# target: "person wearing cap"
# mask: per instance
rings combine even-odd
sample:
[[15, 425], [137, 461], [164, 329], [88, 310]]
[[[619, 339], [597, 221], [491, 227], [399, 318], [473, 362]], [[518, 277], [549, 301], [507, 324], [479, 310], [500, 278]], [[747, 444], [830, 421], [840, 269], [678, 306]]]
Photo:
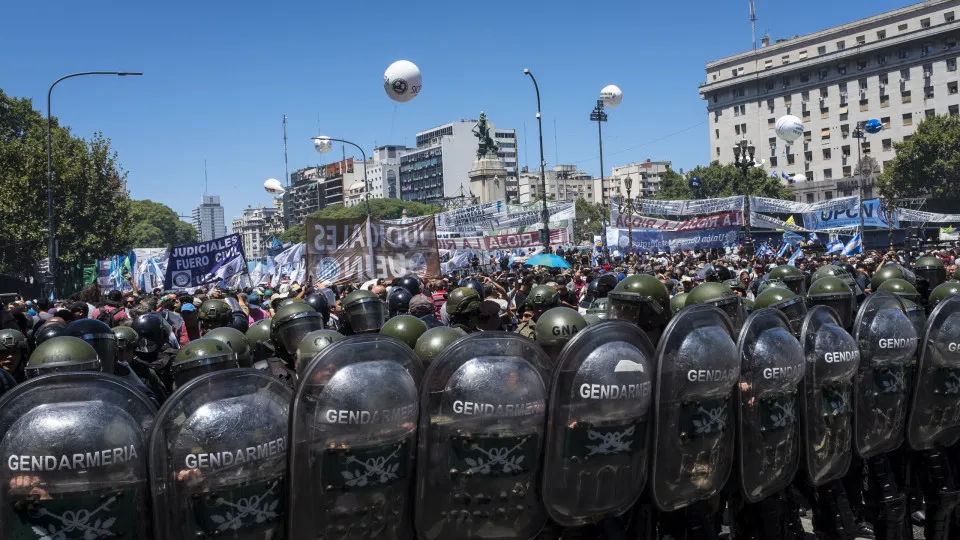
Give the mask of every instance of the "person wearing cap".
[[261, 299], [259, 295], [255, 293], [252, 293], [248, 295], [246, 303], [248, 308], [248, 312], [249, 324], [252, 325], [257, 321], [267, 318], [269, 318], [269, 314], [261, 308]]
[[183, 327], [187, 342], [201, 338], [201, 331], [199, 323], [199, 315], [195, 305], [190, 302], [184, 302], [180, 308], [180, 315], [183, 321]]
[[409, 314], [419, 318], [427, 324], [428, 328], [431, 328], [443, 326], [435, 316], [434, 304], [431, 298], [425, 295], [421, 294], [413, 297], [410, 301], [408, 307]]

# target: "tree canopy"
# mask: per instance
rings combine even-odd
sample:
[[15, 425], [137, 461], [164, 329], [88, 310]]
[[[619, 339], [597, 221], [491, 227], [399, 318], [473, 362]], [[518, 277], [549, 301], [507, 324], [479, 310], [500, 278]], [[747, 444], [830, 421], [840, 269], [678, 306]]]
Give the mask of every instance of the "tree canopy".
[[[440, 206], [396, 199], [369, 199], [371, 217], [378, 219], [400, 219], [405, 208], [407, 217], [415, 217], [442, 212]], [[338, 219], [363, 217], [367, 214], [365, 205], [362, 201], [353, 207], [345, 207], [341, 205], [332, 205], [311, 214], [310, 217], [317, 218]]]
[[[789, 188], [780, 180], [769, 175], [767, 171], [760, 167], [747, 168], [747, 174], [732, 164], [724, 164], [714, 161], [708, 166], [699, 166], [683, 175], [671, 170], [664, 175], [655, 198], [666, 200], [715, 198], [742, 195], [748, 195], [793, 200], [793, 195]], [[689, 180], [694, 177], [700, 178], [700, 187], [690, 188]]]
[[131, 243], [134, 248], [152, 248], [167, 247], [195, 242], [197, 237], [196, 230], [192, 225], [180, 220], [176, 212], [164, 204], [148, 200], [132, 200], [130, 206], [130, 214], [134, 224], [131, 233]]
[[894, 145], [896, 155], [885, 167], [877, 182], [879, 192], [883, 197], [891, 199], [921, 197], [929, 197], [924, 209], [936, 212], [956, 213], [956, 208], [960, 200], [960, 116], [935, 116], [921, 121], [912, 137]]
[[[117, 163], [117, 155], [111, 148], [109, 139], [96, 132], [88, 140], [74, 136], [54, 118], [52, 134], [54, 213], [59, 255], [59, 267], [64, 270], [131, 249], [131, 234], [130, 201], [124, 185], [126, 174]], [[28, 99], [11, 97], [0, 91], [0, 222], [0, 273], [17, 276], [23, 278], [30, 274], [31, 266], [47, 256], [47, 223], [46, 120]]]
[[603, 229], [603, 223], [602, 219], [608, 219], [609, 208], [604, 208], [600, 205], [590, 204], [585, 199], [578, 198], [575, 203], [575, 213], [576, 217], [573, 227], [574, 242], [585, 242], [592, 243], [593, 239], [593, 235], [599, 235]]

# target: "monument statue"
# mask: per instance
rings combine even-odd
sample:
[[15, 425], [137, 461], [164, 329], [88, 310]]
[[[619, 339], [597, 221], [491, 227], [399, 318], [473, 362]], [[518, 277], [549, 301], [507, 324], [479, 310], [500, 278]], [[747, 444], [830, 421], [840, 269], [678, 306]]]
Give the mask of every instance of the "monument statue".
[[490, 128], [485, 113], [481, 111], [479, 121], [473, 128], [473, 132], [478, 139], [478, 149], [477, 154], [478, 160], [489, 153], [496, 157], [498, 148], [490, 133]]

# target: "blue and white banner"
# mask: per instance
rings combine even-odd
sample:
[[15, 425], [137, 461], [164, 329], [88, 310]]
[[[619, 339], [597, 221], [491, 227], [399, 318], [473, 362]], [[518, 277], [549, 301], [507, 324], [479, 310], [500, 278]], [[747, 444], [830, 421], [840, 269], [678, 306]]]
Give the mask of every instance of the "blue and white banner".
[[844, 248], [844, 243], [838, 239], [831, 242], [827, 245], [827, 252], [828, 254], [842, 251]]
[[[633, 231], [633, 252], [673, 252], [678, 251], [701, 250], [713, 248], [735, 247], [744, 241], [744, 234], [739, 227], [731, 227], [727, 228], [720, 228], [704, 231], [661, 231], [653, 230]], [[630, 237], [627, 230], [619, 229], [618, 245], [622, 252], [630, 245]]]
[[[850, 196], [850, 203], [846, 205], [803, 214], [804, 228], [812, 230], [821, 230], [860, 225], [860, 212], [863, 211], [864, 227], [873, 227], [888, 228], [890, 224], [886, 213], [881, 208], [880, 199], [865, 199], [859, 207], [855, 198]], [[899, 222], [894, 215], [893, 228], [899, 229]]]
[[863, 249], [862, 244], [861, 235], [858, 233], [845, 245], [842, 251], [842, 255], [847, 256], [862, 253]]
[[796, 248], [796, 249], [789, 259], [787, 264], [791, 266], [796, 266], [796, 262], [797, 260], [805, 258], [802, 248]]
[[168, 289], [190, 289], [227, 280], [235, 275], [248, 271], [240, 235], [238, 233], [208, 241], [178, 246], [171, 248], [166, 270], [165, 284]]
[[813, 203], [805, 203], [794, 201], [750, 196], [750, 207], [752, 211], [759, 212], [785, 213], [789, 214], [804, 213], [812, 213], [855, 205], [859, 197], [855, 196], [846, 197], [821, 201]]

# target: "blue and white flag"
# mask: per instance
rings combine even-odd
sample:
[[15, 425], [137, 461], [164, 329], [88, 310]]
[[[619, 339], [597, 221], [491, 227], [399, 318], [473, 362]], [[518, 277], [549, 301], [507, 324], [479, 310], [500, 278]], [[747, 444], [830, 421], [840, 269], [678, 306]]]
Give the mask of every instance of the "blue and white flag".
[[785, 172], [781, 172], [781, 177], [786, 180], [789, 180], [789, 175]]
[[786, 242], [784, 242], [781, 246], [781, 247], [777, 254], [777, 257], [783, 257], [786, 253], [790, 246], [790, 244]]
[[166, 270], [165, 284], [167, 289], [194, 289], [203, 285], [217, 283], [247, 271], [247, 265], [240, 236], [239, 234], [233, 234], [204, 242], [171, 247]]
[[860, 233], [857, 233], [844, 247], [842, 253], [844, 256], [848, 256], [861, 253], [863, 252], [861, 237]]
[[844, 248], [844, 244], [837, 239], [830, 242], [827, 246], [827, 254], [832, 253], [841, 252]]
[[819, 243], [820, 241], [817, 234], [818, 233], [812, 232], [809, 233], [809, 238], [810, 242], [815, 243]]
[[762, 256], [773, 255], [774, 251], [771, 249], [767, 243], [762, 243], [757, 253], [757, 255]]
[[771, 172], [770, 176], [774, 178], [778, 178], [778, 173], [775, 171], [771, 171]]
[[795, 266], [796, 260], [806, 258], [801, 248], [797, 248], [791, 256], [788, 261], [788, 265]]
[[783, 234], [783, 240], [788, 244], [794, 247], [798, 247], [804, 238], [800, 235], [791, 231], [785, 231]]

